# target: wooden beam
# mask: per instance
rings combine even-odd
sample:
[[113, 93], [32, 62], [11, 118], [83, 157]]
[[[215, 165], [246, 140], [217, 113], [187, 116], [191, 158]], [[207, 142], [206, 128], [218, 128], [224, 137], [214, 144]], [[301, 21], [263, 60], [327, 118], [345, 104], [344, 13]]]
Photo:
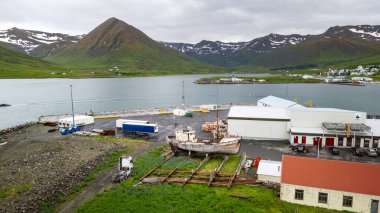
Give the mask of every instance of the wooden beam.
[[185, 185], [191, 178], [196, 172], [198, 172], [199, 169], [210, 159], [209, 155], [206, 155], [206, 156], [203, 160], [194, 171], [193, 169], [192, 172], [187, 176], [189, 177], [186, 177], [182, 184]]
[[210, 175], [210, 179], [208, 185], [209, 186], [211, 186], [213, 181], [214, 180], [216, 175], [217, 175], [225, 163], [229, 158], [229, 155], [225, 155], [224, 159], [223, 160], [216, 170], [215, 170], [213, 174]]
[[145, 178], [149, 176], [151, 174], [157, 169], [172, 158], [174, 155], [171, 155], [171, 156], [162, 162], [158, 165], [152, 169], [141, 178], [138, 180], [141, 181]]
[[188, 160], [190, 158], [186, 158], [186, 159], [180, 162], [174, 169], [170, 171], [170, 173], [161, 180], [161, 183], [165, 182], [179, 167], [182, 163]]
[[230, 189], [234, 180], [240, 173], [242, 167], [246, 160], [246, 155], [244, 152], [243, 157], [239, 163], [236, 169], [234, 174], [231, 178], [227, 186], [228, 189]]

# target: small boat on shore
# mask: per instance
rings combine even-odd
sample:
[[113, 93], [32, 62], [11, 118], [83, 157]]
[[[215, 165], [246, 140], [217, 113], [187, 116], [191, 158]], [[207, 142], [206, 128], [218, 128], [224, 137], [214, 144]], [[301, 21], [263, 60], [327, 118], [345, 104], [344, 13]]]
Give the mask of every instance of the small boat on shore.
[[177, 128], [174, 135], [167, 135], [166, 140], [173, 152], [180, 150], [188, 151], [192, 151], [200, 153], [208, 153], [231, 154], [236, 154], [239, 152], [240, 148], [241, 137], [235, 136], [226, 136], [220, 139], [203, 139], [197, 138], [195, 132], [190, 126], [183, 129], [181, 128]]

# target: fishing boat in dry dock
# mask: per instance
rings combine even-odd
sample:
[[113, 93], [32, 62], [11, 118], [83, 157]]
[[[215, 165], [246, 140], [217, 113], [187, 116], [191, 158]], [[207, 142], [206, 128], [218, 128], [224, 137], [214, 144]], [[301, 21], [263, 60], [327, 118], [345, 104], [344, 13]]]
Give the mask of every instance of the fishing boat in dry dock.
[[192, 151], [200, 153], [207, 153], [232, 154], [236, 154], [239, 152], [240, 148], [241, 137], [235, 136], [224, 136], [223, 138], [207, 139], [203, 139], [197, 138], [195, 132], [192, 128], [188, 126], [189, 127], [183, 128], [177, 128], [174, 135], [167, 135], [166, 140], [173, 152], [180, 150], [188, 151]]

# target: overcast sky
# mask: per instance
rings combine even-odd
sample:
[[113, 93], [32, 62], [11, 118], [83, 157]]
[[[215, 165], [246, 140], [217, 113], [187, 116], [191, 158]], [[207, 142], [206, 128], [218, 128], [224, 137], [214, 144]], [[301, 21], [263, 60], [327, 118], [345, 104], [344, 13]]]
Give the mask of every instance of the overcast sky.
[[380, 0], [59, 0], [0, 0], [0, 30], [14, 27], [52, 32], [60, 32], [75, 35], [87, 33], [110, 17], [116, 17], [141, 30], [155, 40], [167, 41], [186, 42], [194, 43], [202, 40], [239, 41], [247, 41], [271, 33], [289, 34], [293, 33], [308, 34], [318, 34], [324, 32], [329, 26], [367, 24], [380, 25]]

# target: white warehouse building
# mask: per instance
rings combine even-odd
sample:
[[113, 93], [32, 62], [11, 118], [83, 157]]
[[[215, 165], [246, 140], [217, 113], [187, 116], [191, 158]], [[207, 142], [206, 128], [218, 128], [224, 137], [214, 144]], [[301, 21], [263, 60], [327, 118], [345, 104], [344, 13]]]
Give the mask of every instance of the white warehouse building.
[[280, 107], [237, 106], [232, 106], [228, 115], [228, 133], [232, 135], [239, 135], [244, 139], [267, 140], [287, 140], [291, 143], [300, 143], [312, 145], [332, 146], [353, 147], [371, 147], [375, 148], [379, 147], [380, 131], [380, 120], [366, 119], [367, 113], [363, 112], [344, 110], [332, 108]]

